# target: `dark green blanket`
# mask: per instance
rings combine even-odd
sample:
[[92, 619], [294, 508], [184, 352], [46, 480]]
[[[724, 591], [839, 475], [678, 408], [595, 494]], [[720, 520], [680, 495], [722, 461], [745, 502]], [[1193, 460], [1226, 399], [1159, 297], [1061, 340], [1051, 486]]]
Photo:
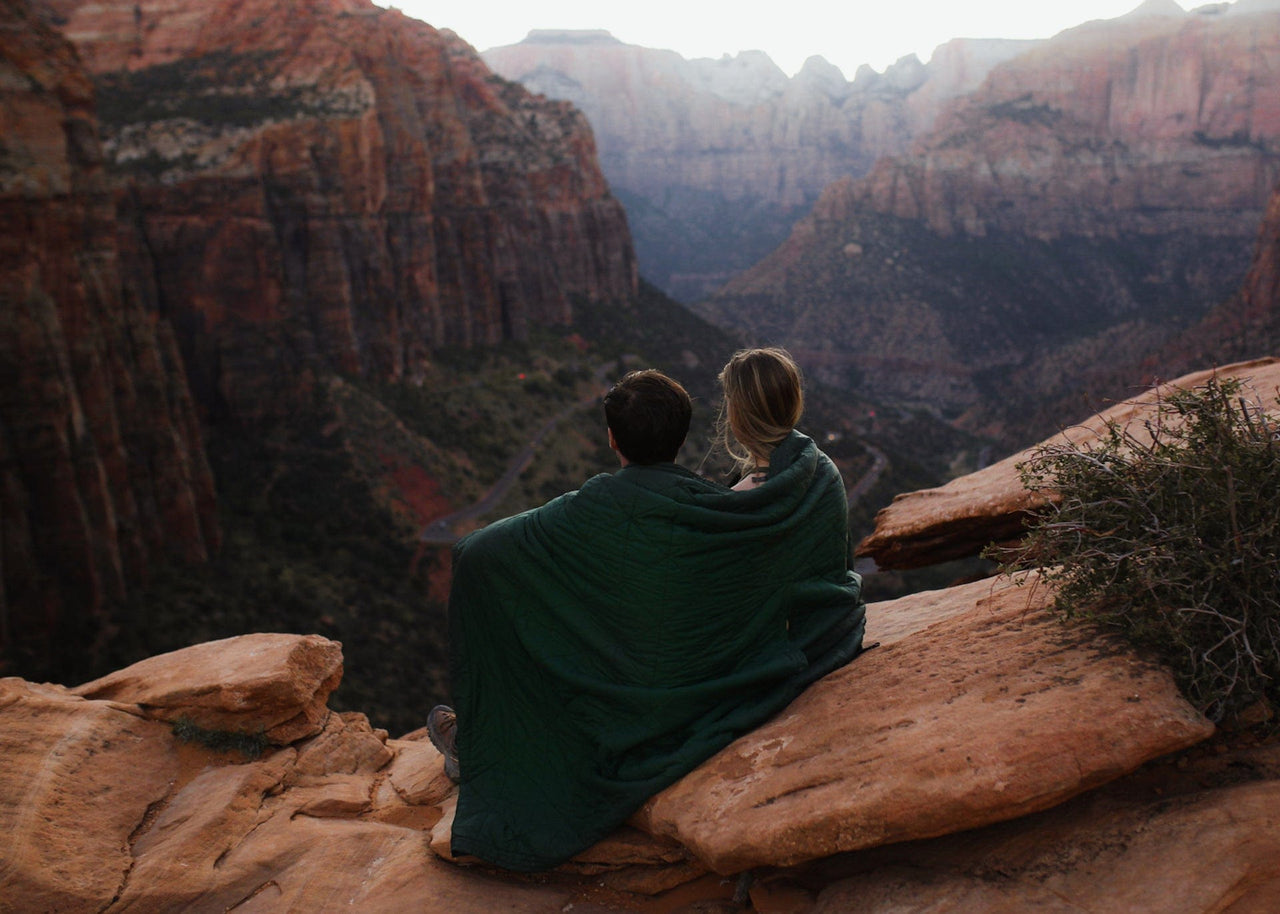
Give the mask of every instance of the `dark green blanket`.
[[581, 489], [467, 536], [455, 546], [450, 614], [452, 686], [457, 713], [461, 784], [451, 849], [518, 871], [552, 867], [594, 843], [627, 819], [643, 802], [733, 740], [778, 712], [809, 683], [848, 661], [860, 650], [864, 625], [859, 578], [849, 570], [846, 498], [840, 474], [809, 438], [795, 432], [775, 451], [768, 481], [752, 491], [734, 492], [671, 464], [632, 466], [588, 480]]

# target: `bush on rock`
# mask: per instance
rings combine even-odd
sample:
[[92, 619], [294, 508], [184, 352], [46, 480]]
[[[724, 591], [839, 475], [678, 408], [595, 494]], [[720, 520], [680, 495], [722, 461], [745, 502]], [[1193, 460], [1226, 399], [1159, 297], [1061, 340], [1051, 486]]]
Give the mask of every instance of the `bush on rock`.
[[1133, 643], [1153, 649], [1171, 666], [1187, 696], [1215, 721], [1236, 713], [1263, 697], [1280, 698], [1280, 428], [1262, 403], [1245, 400], [1238, 381], [1214, 378], [1201, 387], [1173, 392], [1159, 406], [1155, 417], [1136, 430], [1111, 422], [1099, 442], [1087, 447], [1058, 443], [1040, 448], [1020, 468], [1024, 484], [1033, 491], [1052, 491], [1056, 496], [1022, 543], [1001, 555], [1007, 571], [1037, 567], [1056, 589], [1056, 606], [1066, 617], [1081, 617], [1120, 629]]

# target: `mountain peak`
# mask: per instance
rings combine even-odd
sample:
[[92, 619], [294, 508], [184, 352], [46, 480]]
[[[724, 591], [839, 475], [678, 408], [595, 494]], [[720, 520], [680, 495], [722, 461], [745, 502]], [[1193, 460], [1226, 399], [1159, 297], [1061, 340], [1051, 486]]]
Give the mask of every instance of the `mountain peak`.
[[570, 29], [532, 29], [520, 44], [566, 44], [589, 45], [621, 45], [622, 42], [606, 30], [600, 29], [574, 30]]
[[1142, 19], [1175, 17], [1182, 18], [1189, 14], [1174, 0], [1145, 0], [1138, 7], [1118, 19], [1125, 21], [1132, 21]]

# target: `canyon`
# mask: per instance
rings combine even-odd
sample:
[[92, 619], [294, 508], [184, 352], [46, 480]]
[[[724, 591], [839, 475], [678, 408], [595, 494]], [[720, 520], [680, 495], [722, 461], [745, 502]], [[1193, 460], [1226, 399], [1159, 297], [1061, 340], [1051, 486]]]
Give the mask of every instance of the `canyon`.
[[[729, 339], [640, 284], [627, 221], [685, 219], [642, 155], [627, 163], [654, 210], [607, 182], [615, 139], [574, 108], [498, 78], [461, 38], [357, 0], [0, 3], [0, 675], [0, 740], [0, 908], [104, 911], [342, 909], [756, 911], [766, 914], [938, 907], [977, 910], [1272, 910], [1280, 883], [1274, 835], [1280, 756], [1265, 706], [1216, 728], [1179, 694], [1168, 672], [1094, 627], [1062, 625], [1033, 581], [980, 580], [872, 604], [869, 651], [649, 802], [623, 830], [555, 873], [528, 880], [450, 859], [449, 822], [456, 792], [421, 730], [378, 725], [442, 692], [447, 552], [414, 542], [423, 525], [483, 492], [487, 477], [544, 419], [591, 395], [598, 371], [658, 351], [709, 403]], [[822, 195], [777, 251], [701, 307], [724, 323], [796, 349], [814, 377], [854, 393], [814, 386], [809, 420], [850, 479], [868, 471], [884, 501], [905, 478], [958, 477], [896, 498], [861, 549], [884, 568], [928, 566], [1016, 535], [1032, 508], [1011, 457], [972, 474], [980, 444], [931, 416], [1025, 444], [1032, 430], [1088, 416], [1081, 394], [1114, 396], [1136, 378], [1248, 359], [1225, 369], [1265, 398], [1280, 386], [1276, 360], [1254, 358], [1280, 345], [1280, 192], [1276, 192], [1280, 15], [1273, 0], [1243, 0], [1190, 13], [1153, 1], [1123, 20], [1089, 24], [1033, 47], [963, 41], [850, 82], [818, 60], [790, 81], [758, 55], [687, 63], [595, 35], [532, 35], [565, 61], [538, 77], [589, 98], [570, 61], [636, 76], [627, 90], [658, 138], [649, 153], [727, 212], [761, 211], [771, 232]], [[578, 483], [592, 467], [596, 414], [559, 433], [517, 496], [527, 502]], [[648, 70], [683, 84], [673, 110], [649, 90]], [[1150, 415], [1150, 395], [1115, 407], [1136, 428]], [[135, 655], [107, 670], [104, 644], [128, 637]]]
[[1048, 429], [1019, 420], [1044, 400], [1059, 402], [1082, 393], [1074, 379], [1098, 364], [1136, 364], [1236, 292], [1280, 171], [1280, 113], [1274, 81], [1280, 54], [1280, 10], [1268, 3], [1210, 7], [1187, 13], [1175, 4], [1153, 0], [1124, 18], [1083, 24], [995, 67], [980, 87], [943, 110], [934, 128], [902, 155], [883, 157], [864, 178], [835, 181], [779, 249], [696, 308], [704, 315], [758, 337], [784, 341], [826, 378], [874, 397], [925, 405], [967, 427], [997, 436], [1009, 449]]
[[911, 54], [879, 73], [864, 65], [852, 81], [820, 57], [811, 57], [796, 76], [789, 78], [763, 53], [755, 51], [722, 58], [686, 60], [673, 52], [625, 44], [603, 31], [535, 31], [519, 44], [485, 50], [482, 58], [498, 73], [548, 97], [570, 101], [586, 115], [595, 134], [603, 173], [628, 208], [641, 268], [647, 278], [681, 301], [699, 299], [767, 254], [783, 240], [788, 226], [808, 210], [826, 185], [845, 175], [863, 175], [879, 157], [905, 150], [912, 139], [928, 129], [949, 100], [975, 89], [992, 67], [1035, 44], [1031, 41], [956, 39], [938, 48], [927, 65]]
[[[3, 335], [0, 450], [4, 455], [0, 666], [36, 677], [82, 678], [211, 624], [214, 632], [281, 623], [291, 610], [241, 594], [214, 610], [201, 576], [237, 581], [247, 565], [259, 579], [247, 592], [295, 590], [298, 556], [273, 559], [261, 536], [300, 543], [326, 532], [332, 545], [312, 544], [320, 575], [351, 561], [343, 542], [358, 523], [392, 563], [424, 512], [445, 512], [469, 491], [458, 481], [469, 455], [446, 455], [401, 427], [370, 390], [399, 383], [419, 392], [449, 382], [438, 353], [519, 341], [572, 320], [575, 308], [630, 300], [638, 282], [626, 216], [599, 172], [589, 128], [569, 105], [542, 100], [497, 77], [457, 38], [366, 2], [48, 4], [6, 0], [0, 54], [6, 77], [0, 88]], [[377, 599], [366, 582], [355, 598], [356, 575], [347, 569], [321, 589], [347, 616]], [[442, 641], [436, 622], [418, 624], [422, 639]], [[314, 590], [295, 603], [321, 617]], [[366, 581], [392, 578], [385, 568], [359, 573]], [[440, 575], [437, 556], [420, 573]]]

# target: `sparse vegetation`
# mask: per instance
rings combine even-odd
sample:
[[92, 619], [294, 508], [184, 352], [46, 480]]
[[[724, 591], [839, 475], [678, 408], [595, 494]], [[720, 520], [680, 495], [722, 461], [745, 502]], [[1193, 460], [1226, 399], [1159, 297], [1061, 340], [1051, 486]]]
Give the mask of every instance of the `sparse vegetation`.
[[1244, 398], [1237, 381], [1213, 379], [1200, 388], [1171, 393], [1140, 431], [1111, 423], [1096, 446], [1051, 445], [1040, 449], [1022, 469], [1028, 488], [1055, 492], [1061, 498], [1040, 518], [1022, 545], [1004, 559], [1007, 570], [1043, 567], [1043, 578], [1056, 588], [1056, 607], [1068, 618], [1085, 618], [1117, 629], [1170, 664], [1187, 696], [1216, 721], [1229, 717], [1261, 699], [1280, 700], [1280, 430], [1263, 405]]
[[96, 77], [97, 110], [100, 122], [107, 131], [129, 124], [182, 119], [212, 127], [238, 127], [305, 116], [322, 117], [331, 113], [312, 88], [273, 85], [272, 78], [278, 66], [278, 51], [235, 53], [220, 51], [201, 56], [185, 58], [132, 71], [116, 71]]
[[199, 745], [217, 752], [235, 752], [248, 759], [258, 759], [270, 745], [264, 733], [258, 732], [251, 733], [208, 729], [200, 727], [188, 718], [180, 717], [171, 724], [174, 735], [180, 741]]

